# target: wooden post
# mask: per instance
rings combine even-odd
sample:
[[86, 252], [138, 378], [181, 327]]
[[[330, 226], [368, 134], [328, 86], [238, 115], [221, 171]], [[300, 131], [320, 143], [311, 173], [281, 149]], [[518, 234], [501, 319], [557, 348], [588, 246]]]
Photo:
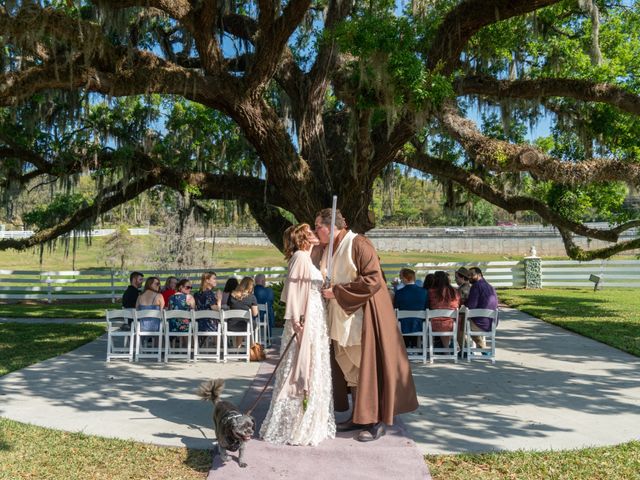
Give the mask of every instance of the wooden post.
[[48, 296], [47, 301], [50, 305], [52, 302], [52, 280], [50, 276], [48, 276], [46, 281], [47, 283], [47, 288], [48, 292], [47, 294]]
[[114, 275], [115, 277], [114, 271], [113, 269], [110, 270], [111, 278], [111, 303], [115, 303], [115, 288]]

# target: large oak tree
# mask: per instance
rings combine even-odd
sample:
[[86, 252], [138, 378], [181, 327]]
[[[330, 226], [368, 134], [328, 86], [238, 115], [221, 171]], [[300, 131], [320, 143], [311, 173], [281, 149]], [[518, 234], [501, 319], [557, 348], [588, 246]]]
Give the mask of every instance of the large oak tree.
[[[333, 193], [354, 230], [365, 232], [375, 225], [369, 211], [373, 182], [390, 163], [403, 164], [460, 187], [508, 211], [531, 211], [560, 230], [570, 257], [582, 259], [604, 257], [640, 246], [640, 238], [619, 241], [620, 234], [640, 225], [620, 204], [626, 185], [640, 185], [639, 132], [640, 17], [629, 1], [563, 0], [417, 0], [404, 6], [385, 0], [256, 0], [70, 0], [62, 1], [5, 1], [0, 8], [0, 183], [7, 200], [36, 179], [66, 181], [89, 171], [101, 185], [97, 196], [58, 216], [29, 239], [0, 241], [0, 248], [23, 248], [50, 241], [159, 185], [202, 199], [238, 199], [248, 204], [260, 227], [279, 246], [288, 210], [298, 221], [312, 221], [316, 211], [329, 205]], [[546, 122], [551, 135], [530, 144], [512, 133], [525, 123]], [[612, 242], [610, 247], [585, 251], [574, 244], [574, 234]], [[595, 209], [613, 222], [607, 229], [592, 228], [584, 222]], [[473, 121], [488, 112], [499, 112], [499, 118], [480, 126]]]

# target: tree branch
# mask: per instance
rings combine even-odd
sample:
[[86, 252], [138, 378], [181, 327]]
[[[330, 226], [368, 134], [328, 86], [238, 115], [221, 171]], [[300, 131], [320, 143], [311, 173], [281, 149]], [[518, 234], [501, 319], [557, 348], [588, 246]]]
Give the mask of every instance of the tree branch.
[[112, 9], [120, 9], [134, 7], [146, 8], [151, 7], [155, 8], [163, 12], [169, 16], [183, 23], [190, 21], [191, 5], [188, 0], [109, 0], [99, 2], [100, 6]]
[[216, 38], [214, 28], [218, 22], [218, 17], [217, 4], [216, 0], [201, 0], [199, 9], [194, 11], [194, 29], [192, 33], [194, 37], [197, 49], [204, 69], [211, 74], [222, 74], [222, 62], [223, 56]]
[[[474, 194], [511, 213], [519, 211], [532, 211], [536, 213], [545, 221], [559, 228], [563, 228], [582, 236], [612, 242], [617, 242], [619, 232], [614, 229], [606, 230], [592, 228], [580, 223], [571, 221], [563, 217], [554, 211], [545, 203], [535, 198], [523, 196], [512, 196], [500, 191], [479, 177], [464, 169], [456, 166], [447, 161], [433, 157], [421, 152], [417, 151], [412, 155], [401, 157], [397, 161], [418, 170], [452, 180], [461, 185]], [[415, 148], [421, 148], [419, 144], [415, 144]]]
[[473, 122], [459, 115], [455, 107], [450, 105], [443, 108], [440, 117], [445, 128], [463, 147], [476, 161], [497, 172], [516, 172], [527, 171], [535, 174], [537, 178], [568, 184], [585, 184], [593, 182], [622, 181], [640, 185], [640, 163], [619, 161], [603, 158], [590, 159], [573, 163], [565, 162], [549, 156], [532, 145], [526, 144], [518, 145], [503, 141], [490, 138], [481, 134]]
[[442, 73], [449, 74], [453, 72], [459, 61], [460, 54], [472, 36], [482, 28], [488, 25], [527, 13], [560, 2], [560, 0], [464, 0], [449, 12], [440, 25], [427, 55], [427, 67], [433, 71], [440, 63], [442, 67]]
[[613, 245], [596, 249], [585, 250], [574, 242], [572, 233], [569, 231], [559, 227], [559, 231], [562, 237], [565, 248], [570, 258], [581, 261], [588, 261], [596, 259], [610, 258], [612, 256], [619, 253], [640, 248], [640, 238], [637, 238], [617, 243]]
[[260, 227], [270, 240], [280, 251], [284, 251], [283, 233], [292, 223], [284, 217], [277, 208], [262, 201], [250, 201], [248, 203], [251, 213], [258, 223]]
[[264, 87], [267, 81], [273, 77], [280, 63], [281, 58], [291, 35], [302, 20], [310, 5], [310, 0], [290, 0], [281, 15], [274, 21], [265, 21], [261, 11], [259, 21], [259, 28], [254, 42], [256, 50], [255, 60], [246, 76], [246, 86], [249, 91]]
[[222, 28], [228, 33], [241, 39], [252, 42], [258, 30], [257, 22], [253, 19], [244, 15], [242, 15], [233, 13], [222, 16]]
[[[14, 41], [19, 44], [30, 43], [37, 38], [44, 40], [54, 38], [81, 51], [88, 45], [93, 45], [91, 55], [100, 62], [112, 62], [117, 55], [114, 46], [107, 38], [98, 24], [73, 18], [61, 11], [51, 8], [41, 8], [35, 5], [27, 5], [20, 9], [14, 18], [0, 8], [0, 31], [7, 40]], [[38, 24], [38, 28], [33, 27]]]
[[[318, 53], [315, 61], [309, 73], [310, 85], [312, 91], [325, 85], [328, 74], [335, 68], [335, 66], [338, 56], [338, 49], [335, 41], [330, 35], [326, 35], [325, 40], [320, 43]], [[324, 32], [331, 32], [336, 25], [347, 16], [353, 5], [353, 0], [331, 0], [327, 10]], [[324, 96], [323, 93], [319, 96]]]
[[176, 94], [212, 107], [224, 108], [229, 106], [232, 95], [220, 78], [215, 76], [204, 76], [197, 71], [184, 68], [159, 58], [149, 52], [137, 51], [130, 54], [127, 59], [103, 66], [109, 70], [102, 70], [86, 65], [83, 58], [76, 58], [74, 62], [60, 65], [53, 63], [31, 67], [23, 71], [6, 73], [0, 76], [0, 106], [9, 106], [14, 105], [41, 91], [53, 89], [64, 90], [76, 90], [80, 88], [113, 96], [123, 96], [155, 93]]
[[[52, 240], [60, 236], [70, 232], [79, 225], [86, 221], [95, 219], [102, 212], [110, 210], [119, 205], [134, 198], [139, 194], [157, 184], [157, 176], [152, 174], [141, 179], [137, 179], [127, 184], [122, 188], [113, 189], [108, 188], [101, 192], [96, 196], [93, 204], [78, 210], [75, 214], [51, 228], [44, 229], [25, 239], [8, 239], [0, 240], [0, 250], [12, 249], [21, 250]], [[108, 197], [103, 195], [108, 192]]]
[[498, 99], [508, 98], [529, 99], [535, 99], [551, 97], [567, 97], [588, 102], [596, 102], [609, 104], [618, 108], [622, 111], [636, 115], [640, 115], [640, 96], [627, 91], [623, 88], [615, 85], [576, 79], [558, 78], [544, 78], [529, 80], [518, 80], [514, 81], [500, 80], [484, 76], [469, 76], [456, 81], [454, 86], [459, 95], [469, 95], [473, 94], [489, 96]]

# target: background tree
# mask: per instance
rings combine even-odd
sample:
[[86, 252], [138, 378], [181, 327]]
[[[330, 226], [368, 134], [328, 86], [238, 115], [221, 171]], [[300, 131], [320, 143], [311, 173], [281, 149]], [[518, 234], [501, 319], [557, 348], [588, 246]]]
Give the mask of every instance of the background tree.
[[[370, 210], [374, 183], [391, 163], [401, 163], [440, 179], [454, 198], [453, 184], [509, 212], [529, 211], [559, 228], [570, 256], [582, 259], [607, 256], [640, 246], [640, 238], [618, 242], [620, 234], [640, 224], [623, 211], [618, 201], [625, 184], [639, 185], [640, 167], [637, 160], [640, 104], [638, 93], [639, 16], [635, 2], [583, 0], [416, 0], [406, 5], [386, 1], [320, 0], [258, 1], [182, 0], [43, 1], [7, 1], [0, 9], [1, 59], [0, 182], [8, 196], [34, 178], [72, 183], [81, 172], [91, 172], [99, 186], [96, 196], [54, 225], [42, 227], [31, 239], [0, 241], [0, 248], [23, 248], [51, 240], [160, 185], [186, 194], [195, 199], [237, 199], [247, 205], [260, 227], [277, 246], [291, 218], [311, 222], [316, 211], [328, 205], [332, 192], [339, 195], [340, 206], [356, 231], [366, 231], [375, 225]], [[544, 145], [523, 143], [514, 133], [522, 120], [533, 122], [547, 117], [553, 136]], [[572, 241], [575, 234], [617, 243], [586, 253]], [[472, 120], [480, 110], [499, 114], [501, 125], [482, 130]], [[599, 210], [611, 209], [612, 226], [601, 230], [584, 224]], [[567, 212], [568, 191], [585, 207], [578, 212]], [[438, 155], [437, 143], [449, 142], [448, 155]], [[531, 189], [521, 193], [520, 183]]]
[[126, 224], [121, 224], [116, 229], [107, 239], [104, 246], [104, 258], [108, 267], [116, 267], [124, 272], [128, 262], [134, 264], [139, 261], [139, 255], [141, 254], [142, 246], [140, 239], [132, 235]]

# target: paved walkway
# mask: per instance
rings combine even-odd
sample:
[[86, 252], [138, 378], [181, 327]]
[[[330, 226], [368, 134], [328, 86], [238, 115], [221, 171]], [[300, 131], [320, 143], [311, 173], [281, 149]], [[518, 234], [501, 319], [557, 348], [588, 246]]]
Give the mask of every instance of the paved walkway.
[[[400, 428], [388, 439], [400, 441], [388, 448], [399, 448], [408, 441], [402, 430], [404, 424], [421, 453], [453, 453], [475, 451], [527, 449], [560, 449], [612, 444], [640, 438], [640, 359], [604, 345], [545, 323], [512, 309], [503, 309], [498, 334], [498, 362], [493, 366], [485, 361], [461, 362], [441, 361], [431, 365], [413, 364], [413, 370], [421, 406], [417, 412], [402, 416]], [[0, 378], [0, 416], [44, 426], [106, 436], [115, 436], [164, 445], [210, 448], [212, 444], [211, 405], [197, 399], [193, 393], [201, 381], [215, 376], [228, 379], [225, 393], [233, 402], [240, 403], [248, 390], [247, 400], [265, 373], [266, 364], [232, 362], [227, 364], [173, 362], [167, 365], [150, 362], [131, 364], [122, 361], [105, 364], [106, 339], [102, 338], [69, 353]], [[285, 478], [271, 469], [273, 451], [263, 456], [257, 440], [252, 448], [257, 457], [256, 468], [261, 466], [261, 478]], [[352, 445], [347, 437], [326, 444], [328, 460]], [[295, 463], [298, 449], [291, 447]], [[389, 454], [379, 453], [378, 457], [389, 459]], [[262, 474], [272, 470], [272, 477]]]
[[[249, 478], [270, 479], [311, 478], [320, 480], [342, 478], [349, 471], [348, 477], [358, 480], [384, 479], [401, 478], [405, 480], [427, 480], [431, 478], [422, 454], [413, 440], [409, 438], [405, 426], [400, 418], [396, 418], [394, 426], [389, 428], [386, 435], [377, 441], [364, 444], [354, 439], [357, 432], [337, 433], [336, 438], [322, 442], [319, 446], [312, 448], [289, 446], [277, 446], [261, 441], [252, 442], [245, 452], [245, 459], [248, 465], [244, 470], [237, 465], [237, 454], [231, 454], [232, 460], [223, 465], [218, 455], [214, 456], [213, 465], [207, 480], [241, 480]], [[239, 406], [242, 411], [247, 411], [253, 406], [274, 368], [277, 358], [274, 354], [268, 361], [262, 363], [255, 379], [248, 390]], [[253, 412], [258, 432], [267, 412], [270, 401], [270, 396], [268, 391], [260, 400]], [[338, 415], [338, 420], [346, 420], [346, 413]]]
[[414, 378], [418, 387], [420, 407], [418, 411], [403, 417], [411, 436], [425, 453], [441, 453], [484, 452], [496, 450], [516, 450], [569, 449], [599, 445], [610, 445], [640, 438], [640, 359], [603, 344], [541, 321], [514, 309], [503, 308], [498, 329], [498, 360], [493, 366], [487, 361], [462, 362], [456, 365], [448, 361], [429, 366], [413, 367]]

